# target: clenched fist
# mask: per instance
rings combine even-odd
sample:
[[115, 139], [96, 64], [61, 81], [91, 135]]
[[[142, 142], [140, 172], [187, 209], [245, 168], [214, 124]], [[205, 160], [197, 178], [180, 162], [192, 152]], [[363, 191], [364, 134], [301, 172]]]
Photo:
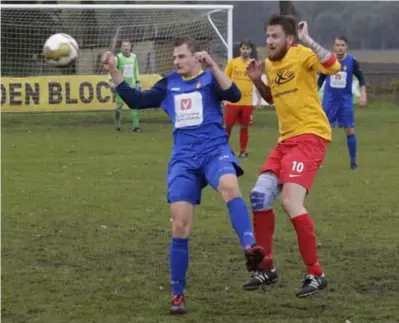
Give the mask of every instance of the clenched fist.
[[209, 54], [205, 51], [200, 51], [202, 52], [197, 52], [194, 54], [195, 58], [199, 61], [207, 68], [214, 68], [218, 66], [217, 64]]
[[116, 69], [116, 59], [113, 53], [109, 51], [106, 51], [102, 56], [101, 60], [103, 71], [108, 72], [110, 72]]

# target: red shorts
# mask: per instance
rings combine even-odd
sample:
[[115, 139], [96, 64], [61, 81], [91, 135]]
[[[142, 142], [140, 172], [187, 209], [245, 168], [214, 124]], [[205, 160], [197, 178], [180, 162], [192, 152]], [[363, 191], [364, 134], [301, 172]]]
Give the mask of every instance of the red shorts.
[[299, 184], [309, 191], [314, 181], [318, 170], [324, 159], [326, 153], [328, 141], [316, 135], [310, 134], [305, 134], [289, 138], [278, 143], [274, 149], [271, 152], [263, 165], [260, 172], [263, 173], [267, 171], [273, 172], [279, 179], [280, 184], [290, 182]]
[[253, 107], [252, 105], [235, 105], [227, 104], [225, 108], [224, 117], [225, 115], [225, 125], [228, 126], [232, 126], [236, 124], [238, 124], [246, 126], [250, 125]]

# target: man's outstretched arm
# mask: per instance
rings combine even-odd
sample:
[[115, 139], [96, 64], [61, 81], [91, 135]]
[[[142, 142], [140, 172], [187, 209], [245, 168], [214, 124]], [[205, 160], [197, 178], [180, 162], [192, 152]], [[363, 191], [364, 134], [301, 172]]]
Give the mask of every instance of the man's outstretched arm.
[[103, 70], [108, 71], [111, 77], [111, 82], [113, 87], [123, 100], [131, 109], [159, 108], [166, 95], [167, 84], [167, 80], [165, 77], [159, 81], [149, 90], [141, 91], [134, 89], [125, 82], [123, 76], [116, 66], [116, 61], [114, 55], [110, 52], [106, 52], [102, 58]]
[[168, 79], [164, 78], [159, 81], [151, 88], [143, 91], [135, 89], [130, 86], [125, 82], [119, 83], [119, 85], [115, 85], [114, 89], [128, 106], [133, 109], [138, 109], [159, 108], [166, 95], [167, 81]]

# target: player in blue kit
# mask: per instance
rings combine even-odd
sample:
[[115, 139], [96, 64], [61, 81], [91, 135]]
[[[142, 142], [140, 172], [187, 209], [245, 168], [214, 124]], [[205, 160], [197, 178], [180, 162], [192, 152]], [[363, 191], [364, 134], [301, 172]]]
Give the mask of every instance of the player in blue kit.
[[352, 86], [353, 76], [358, 77], [360, 88], [360, 106], [365, 106], [367, 102], [366, 87], [364, 76], [360, 69], [358, 61], [351, 55], [347, 54], [348, 42], [345, 36], [340, 36], [335, 38], [334, 43], [334, 52], [341, 65], [341, 71], [334, 75], [328, 75], [320, 74], [318, 81], [319, 90], [326, 79], [322, 105], [332, 127], [336, 124], [345, 130], [347, 137], [347, 145], [350, 157], [350, 166], [352, 170], [358, 170], [357, 157], [357, 140], [354, 128], [355, 122], [352, 91]]
[[[247, 270], [255, 270], [264, 257], [264, 250], [260, 247], [256, 247], [248, 209], [239, 189], [238, 178], [243, 172], [228, 143], [228, 138], [223, 126], [223, 117], [221, 107], [222, 101], [238, 102], [241, 96], [239, 89], [222, 71], [208, 53], [202, 52], [196, 40], [189, 38], [183, 38], [175, 41], [173, 53], [175, 70], [159, 81], [150, 90], [140, 91], [132, 88], [123, 81], [123, 76], [114, 65], [113, 54], [109, 52], [105, 53], [102, 60], [104, 70], [110, 73], [115, 90], [129, 107], [140, 109], [162, 107], [173, 124], [173, 147], [167, 175], [168, 189], [167, 198], [172, 214], [172, 237], [170, 247], [170, 267], [172, 291], [171, 314], [184, 314], [186, 310], [184, 294], [188, 264], [188, 238], [192, 229], [194, 206], [200, 203], [202, 189], [208, 184], [220, 193], [227, 205], [232, 225], [240, 240], [246, 259]], [[208, 69], [202, 71], [202, 65]]]

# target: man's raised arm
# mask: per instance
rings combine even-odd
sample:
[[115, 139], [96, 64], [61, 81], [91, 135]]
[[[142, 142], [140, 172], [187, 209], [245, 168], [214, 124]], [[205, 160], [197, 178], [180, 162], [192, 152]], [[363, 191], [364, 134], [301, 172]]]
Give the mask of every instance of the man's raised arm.
[[207, 52], [199, 52], [195, 54], [198, 60], [202, 62], [204, 66], [210, 69], [217, 83], [216, 87], [218, 94], [223, 101], [238, 102], [241, 98], [241, 92], [234, 82], [224, 72]]
[[166, 95], [167, 84], [167, 80], [165, 77], [159, 81], [149, 90], [141, 91], [134, 89], [125, 82], [124, 81], [124, 77], [116, 67], [116, 61], [114, 55], [110, 52], [106, 52], [102, 58], [103, 70], [109, 72], [113, 87], [127, 105], [132, 109], [136, 109], [159, 108]]
[[317, 71], [322, 73], [326, 75], [330, 75], [335, 74], [340, 70], [341, 66], [333, 53], [325, 48], [319, 44], [309, 36], [308, 30], [308, 26], [306, 22], [303, 21], [298, 24], [298, 38], [307, 46], [312, 50], [314, 54], [309, 56], [305, 63], [308, 68], [313, 68]]

